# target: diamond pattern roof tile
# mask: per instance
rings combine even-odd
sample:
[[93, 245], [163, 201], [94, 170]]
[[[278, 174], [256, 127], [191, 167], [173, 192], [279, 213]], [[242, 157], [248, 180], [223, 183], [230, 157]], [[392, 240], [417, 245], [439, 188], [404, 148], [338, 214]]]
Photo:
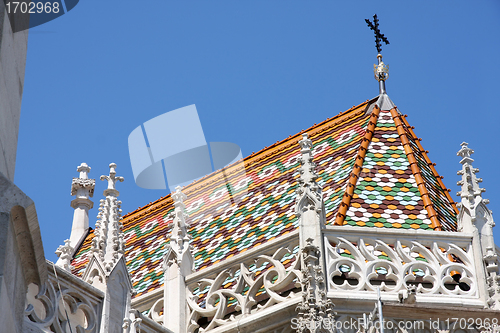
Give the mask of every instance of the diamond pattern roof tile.
[[[410, 228], [431, 229], [431, 222], [414, 175], [409, 167], [409, 161], [391, 113], [387, 111], [368, 112], [374, 104], [375, 99], [361, 104], [306, 130], [314, 146], [314, 160], [317, 165], [318, 182], [323, 188], [327, 224], [334, 224], [340, 218], [350, 225], [396, 228]], [[294, 230], [299, 226], [295, 213], [295, 191], [297, 184], [300, 149], [297, 141], [301, 139], [301, 132], [244, 159], [244, 169], [238, 163], [213, 173], [185, 187], [183, 191], [187, 196], [186, 207], [189, 218], [189, 231], [193, 245], [196, 270], [201, 270]], [[133, 285], [137, 292], [136, 297], [156, 289], [163, 284], [162, 259], [168, 243], [172, 218], [170, 214], [174, 210], [172, 198], [168, 195], [123, 217], [123, 229], [126, 246], [126, 258]], [[431, 201], [445, 230], [454, 230], [456, 215], [453, 204], [433, 167], [426, 164], [426, 155], [416, 154], [416, 158], [428, 185]], [[72, 263], [75, 275], [82, 276], [89, 258], [92, 231], [78, 250]], [[420, 148], [409, 130], [409, 126], [403, 122], [403, 126], [408, 135], [412, 149]], [[345, 206], [342, 214], [338, 208]]]

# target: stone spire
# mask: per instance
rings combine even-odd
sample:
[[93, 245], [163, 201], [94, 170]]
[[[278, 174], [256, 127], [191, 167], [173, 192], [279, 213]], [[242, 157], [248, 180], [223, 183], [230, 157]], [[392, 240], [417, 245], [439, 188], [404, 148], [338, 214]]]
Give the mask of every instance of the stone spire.
[[306, 233], [301, 241], [301, 247], [307, 246], [307, 238], [312, 238], [315, 245], [319, 245], [321, 238], [321, 230], [324, 226], [325, 218], [325, 211], [321, 187], [316, 181], [318, 177], [315, 171], [316, 164], [313, 162], [312, 149], [312, 141], [308, 138], [307, 133], [303, 133], [303, 138], [299, 142], [301, 149], [301, 155], [299, 172], [300, 176], [298, 180], [299, 186], [297, 190], [296, 205], [295, 210], [297, 216], [301, 222], [300, 226]]
[[59, 259], [56, 264], [70, 271], [71, 268], [69, 264], [71, 260], [75, 250], [87, 234], [89, 226], [89, 211], [93, 206], [93, 202], [89, 199], [93, 196], [95, 184], [95, 180], [87, 178], [91, 168], [85, 163], [81, 163], [81, 165], [77, 167], [77, 172], [80, 173], [79, 178], [73, 178], [71, 189], [71, 195], [77, 197], [71, 201], [71, 207], [74, 208], [74, 213], [71, 234], [69, 240], [65, 240], [65, 245], [60, 245], [56, 252], [59, 257]]
[[175, 208], [172, 229], [170, 236], [170, 242], [167, 246], [167, 252], [164, 257], [164, 325], [174, 332], [185, 332], [187, 321], [187, 307], [185, 277], [193, 272], [194, 268], [194, 259], [192, 253], [191, 239], [187, 231], [187, 226], [184, 200], [188, 197], [181, 191], [181, 187], [178, 186], [172, 196]]
[[481, 258], [477, 258], [477, 262], [484, 262], [484, 267], [481, 263], [477, 270], [485, 270], [485, 277], [488, 283], [487, 295], [486, 295], [488, 306], [493, 309], [500, 309], [500, 280], [497, 254], [493, 236], [493, 228], [495, 225], [491, 211], [486, 206], [490, 201], [482, 198], [482, 194], [486, 189], [478, 187], [483, 179], [476, 177], [476, 173], [480, 170], [472, 166], [473, 159], [470, 156], [475, 152], [468, 147], [467, 143], [463, 142], [460, 149], [457, 154], [461, 158], [462, 169], [456, 173], [463, 178], [456, 184], [461, 186], [461, 191], [457, 192], [457, 196], [460, 196], [461, 200], [457, 205], [460, 210], [458, 218], [458, 230], [474, 234], [473, 245], [475, 249], [479, 248], [477, 252], [481, 254]]
[[[298, 325], [297, 332], [301, 333], [310, 332], [328, 332], [322, 329], [333, 322], [333, 304], [327, 297], [326, 279], [323, 248], [322, 230], [325, 222], [325, 210], [321, 186], [317, 182], [318, 176], [315, 171], [315, 165], [312, 154], [312, 142], [305, 133], [299, 143], [301, 150], [299, 186], [297, 190], [296, 205], [296, 214], [299, 220], [299, 233], [301, 253], [300, 257], [302, 270], [301, 284], [302, 288], [302, 300], [297, 307], [298, 317]], [[318, 323], [326, 324], [318, 327]]]
[[111, 271], [118, 260], [120, 255], [124, 253], [124, 242], [121, 221], [121, 201], [118, 200], [119, 192], [116, 188], [116, 181], [124, 182], [124, 177], [116, 177], [116, 163], [109, 164], [110, 171], [108, 176], [103, 175], [99, 179], [108, 181], [108, 187], [103, 193], [106, 198], [100, 200], [99, 212], [95, 230], [95, 236], [92, 242], [92, 250], [100, 259], [103, 263], [107, 272]]
[[[190, 236], [187, 232], [187, 227], [186, 218], [188, 217], [184, 210], [186, 210], [184, 200], [188, 199], [182, 191], [179, 185], [171, 196], [174, 202], [175, 211], [174, 209], [174, 216], [172, 229], [170, 237], [169, 249], [165, 259], [168, 261], [170, 260], [174, 260], [178, 262], [179, 266], [182, 266], [182, 262], [184, 259], [194, 261], [192, 257], [190, 240]], [[166, 262], [167, 266], [168, 262]]]
[[472, 226], [475, 224], [478, 217], [484, 217], [491, 221], [490, 223], [494, 225], [491, 213], [486, 207], [489, 202], [489, 200], [482, 198], [482, 193], [485, 192], [485, 188], [480, 188], [478, 184], [482, 182], [481, 178], [476, 177], [476, 173], [480, 170], [472, 166], [473, 160], [470, 156], [475, 152], [469, 148], [467, 143], [463, 142], [461, 145], [462, 147], [456, 154], [462, 158], [460, 162], [462, 165], [462, 169], [456, 173], [463, 178], [456, 184], [461, 186], [461, 190], [456, 194], [462, 199], [458, 205], [460, 209], [459, 228], [460, 231], [472, 232]]
[[83, 274], [82, 279], [102, 291], [104, 295], [99, 332], [129, 332], [134, 319], [130, 315], [132, 294], [134, 293], [124, 254], [124, 242], [121, 219], [121, 201], [118, 201], [119, 192], [116, 188], [116, 182], [125, 178], [116, 176], [116, 164], [111, 162], [109, 175], [99, 178], [108, 182], [107, 189], [103, 191], [105, 199], [100, 200], [100, 204], [98, 217], [91, 246], [91, 252], [89, 256], [89, 262]]

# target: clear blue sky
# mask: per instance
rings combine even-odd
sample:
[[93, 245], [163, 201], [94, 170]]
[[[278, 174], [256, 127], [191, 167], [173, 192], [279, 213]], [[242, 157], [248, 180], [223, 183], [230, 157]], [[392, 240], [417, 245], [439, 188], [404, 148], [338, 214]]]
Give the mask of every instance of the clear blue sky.
[[[70, 187], [78, 165], [84, 161], [92, 167], [91, 176], [96, 179], [95, 206], [90, 213], [91, 227], [95, 225], [98, 203], [106, 184], [97, 179], [108, 172], [108, 163], [116, 162], [118, 174], [126, 178], [119, 186], [124, 214], [155, 200], [168, 192], [140, 189], [134, 183], [127, 148], [127, 136], [138, 125], [162, 113], [196, 103], [207, 140], [239, 143], [245, 156], [377, 95], [379, 90], [372, 71], [376, 58], [373, 34], [363, 20], [378, 14], [382, 31], [392, 44], [383, 47], [384, 61], [390, 65], [390, 77], [387, 83], [388, 94], [413, 126], [455, 199], [459, 159], [456, 155], [462, 141], [467, 141], [476, 152], [474, 166], [479, 168], [490, 206], [500, 225], [499, 131], [500, 60], [500, 2], [496, 0], [482, 1], [283, 1], [176, 1], [164, 0], [142, 1], [81, 1], [69, 14], [30, 30], [15, 180], [16, 184], [35, 200], [47, 259], [56, 260], [54, 251], [70, 235], [73, 210], [70, 206]], [[495, 229], [496, 243], [500, 244], [500, 226]], [[172, 137], [170, 145], [183, 138]]]

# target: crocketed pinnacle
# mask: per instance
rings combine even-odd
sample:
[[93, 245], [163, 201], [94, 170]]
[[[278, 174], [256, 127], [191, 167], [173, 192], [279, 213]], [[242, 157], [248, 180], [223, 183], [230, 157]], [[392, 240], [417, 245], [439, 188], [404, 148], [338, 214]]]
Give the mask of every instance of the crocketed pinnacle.
[[471, 162], [475, 161], [470, 156], [475, 152], [468, 147], [468, 143], [464, 142], [461, 144], [462, 148], [457, 153], [457, 155], [462, 157], [460, 162], [462, 165], [462, 170], [458, 171], [457, 174], [462, 176], [462, 179], [456, 184], [461, 186], [461, 191], [457, 192], [457, 196], [461, 196], [461, 201], [458, 205], [459, 208], [464, 209], [464, 208], [470, 213], [472, 221], [476, 221], [476, 209], [481, 202], [486, 204], [490, 201], [482, 198], [482, 192], [486, 192], [484, 188], [480, 188], [478, 184], [482, 182], [481, 178], [476, 177], [476, 173], [480, 170], [473, 167]]
[[124, 182], [124, 177], [116, 177], [116, 163], [109, 164], [110, 172], [108, 176], [103, 175], [100, 179], [108, 181], [108, 188], [103, 193], [106, 198], [100, 200], [98, 219], [96, 223], [95, 236], [92, 242], [92, 251], [96, 253], [103, 263], [107, 272], [110, 272], [120, 257], [124, 252], [124, 243], [121, 219], [121, 201], [118, 200], [119, 193], [116, 189], [116, 181]]
[[178, 266], [181, 266], [183, 259], [189, 258], [190, 263], [188, 264], [188, 268], [192, 270], [192, 265], [195, 261], [192, 257], [191, 250], [190, 237], [187, 231], [187, 214], [185, 213], [186, 209], [184, 201], [188, 198], [181, 190], [181, 186], [177, 186], [175, 192], [171, 195], [174, 202], [174, 216], [172, 229], [170, 237], [169, 249], [165, 257], [165, 265], [170, 265], [171, 260], [175, 260]]
[[308, 137], [307, 133], [303, 133], [303, 138], [299, 142], [301, 149], [301, 154], [299, 171], [300, 175], [298, 181], [299, 185], [297, 190], [296, 209], [296, 214], [299, 218], [303, 212], [312, 209], [316, 210], [317, 213], [321, 215], [323, 222], [324, 220], [324, 208], [322, 196], [322, 188], [316, 181], [318, 176], [315, 170], [316, 165], [313, 161], [312, 150], [313, 147], [312, 142]]
[[458, 223], [461, 230], [472, 232], [476, 229], [479, 234], [483, 259], [486, 270], [486, 280], [488, 284], [488, 296], [487, 303], [490, 309], [500, 310], [500, 277], [498, 267], [498, 257], [495, 248], [495, 244], [492, 230], [495, 225], [491, 212], [486, 206], [490, 201], [482, 198], [482, 194], [486, 190], [478, 186], [483, 180], [475, 176], [479, 169], [471, 167], [474, 160], [470, 156], [475, 152], [468, 147], [467, 143], [463, 142], [457, 155], [462, 157], [461, 161], [462, 169], [456, 174], [461, 175], [462, 179], [457, 183], [462, 189], [456, 194], [461, 197], [461, 202], [457, 205], [460, 209]]

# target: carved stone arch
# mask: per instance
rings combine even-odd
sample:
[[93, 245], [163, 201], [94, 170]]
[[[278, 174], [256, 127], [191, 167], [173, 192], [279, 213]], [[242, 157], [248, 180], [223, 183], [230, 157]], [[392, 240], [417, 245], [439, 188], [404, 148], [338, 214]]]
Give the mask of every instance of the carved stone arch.
[[111, 299], [115, 302], [115, 307], [119, 308], [122, 313], [122, 318], [126, 317], [125, 316], [127, 300], [129, 290], [127, 280], [127, 278], [121, 270], [115, 268], [115, 269], [108, 278], [107, 287], [111, 295]]
[[302, 197], [301, 197], [297, 203], [298, 211], [299, 214], [308, 210], [317, 210], [319, 206], [320, 207], [321, 207], [321, 203], [308, 191], [306, 191]]
[[28, 286], [31, 282], [37, 285], [41, 285], [41, 281], [39, 273], [33, 241], [30, 228], [28, 222], [26, 211], [23, 206], [15, 205], [10, 212], [11, 222], [13, 226], [19, 253], [21, 264], [23, 270], [26, 286]]
[[98, 270], [98, 269], [94, 268], [89, 274], [88, 281], [91, 285], [103, 284], [104, 283], [103, 278], [100, 274]]

